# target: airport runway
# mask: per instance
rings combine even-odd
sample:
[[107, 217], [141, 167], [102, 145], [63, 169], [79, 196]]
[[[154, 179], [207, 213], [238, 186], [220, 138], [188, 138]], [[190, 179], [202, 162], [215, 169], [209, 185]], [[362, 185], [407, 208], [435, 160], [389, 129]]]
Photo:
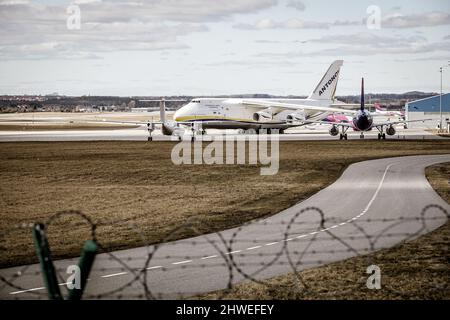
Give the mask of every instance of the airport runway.
[[[174, 298], [208, 292], [225, 288], [230, 284], [249, 279], [263, 279], [293, 271], [293, 263], [298, 271], [395, 245], [401, 241], [411, 239], [435, 229], [447, 221], [446, 214], [433, 206], [423, 214], [422, 209], [428, 205], [439, 205], [450, 213], [450, 206], [435, 193], [424, 176], [424, 168], [433, 164], [450, 161], [450, 154], [444, 155], [399, 157], [360, 162], [350, 166], [336, 182], [304, 201], [269, 218], [253, 222], [243, 227], [227, 230], [219, 234], [213, 234], [167, 243], [156, 247], [150, 246], [98, 255], [87, 287], [86, 298], [146, 298], [151, 291], [152, 297], [163, 298]], [[38, 264], [1, 270], [0, 275], [12, 281], [16, 288], [0, 284], [0, 299], [23, 299], [46, 298]], [[76, 264], [77, 259], [70, 259], [55, 262], [56, 268], [65, 271], [68, 265]], [[310, 207], [319, 207], [323, 212], [323, 222], [320, 214], [313, 210], [302, 211]], [[145, 290], [142, 284], [144, 279], [140, 273], [143, 268], [146, 276], [145, 280], [149, 291]], [[68, 275], [63, 272], [62, 276], [67, 279]]]
[[[0, 142], [23, 141], [112, 141], [116, 140], [143, 141], [147, 141], [149, 135], [145, 126], [133, 129], [97, 130], [62, 130], [40, 131], [0, 131]], [[319, 128], [314, 130], [310, 130], [305, 128], [288, 129], [285, 134], [279, 135], [279, 141], [285, 141], [308, 140], [339, 140], [338, 136], [330, 136], [327, 128]], [[406, 129], [399, 128], [397, 134], [385, 138], [391, 140], [417, 139], [421, 140], [430, 139], [445, 139], [421, 129]], [[200, 139], [209, 140], [217, 136], [223, 136], [224, 130], [209, 129], [206, 136], [196, 136]], [[156, 141], [170, 141], [173, 137], [167, 136], [163, 136], [159, 131], [155, 131], [152, 138]], [[237, 133], [237, 130], [226, 130], [226, 137], [234, 139], [244, 137], [247, 135]], [[358, 132], [348, 130], [348, 140], [359, 140], [360, 136]], [[365, 139], [377, 139], [377, 135], [378, 131], [374, 131], [365, 133]], [[187, 136], [192, 135], [187, 129]]]

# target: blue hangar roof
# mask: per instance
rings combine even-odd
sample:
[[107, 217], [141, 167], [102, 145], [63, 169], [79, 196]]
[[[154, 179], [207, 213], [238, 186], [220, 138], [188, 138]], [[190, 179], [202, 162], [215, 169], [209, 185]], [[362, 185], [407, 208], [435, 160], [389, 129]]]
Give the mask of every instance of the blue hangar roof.
[[[407, 103], [408, 112], [440, 112], [440, 95], [430, 97], [410, 102]], [[442, 94], [442, 112], [450, 112], [450, 93]]]

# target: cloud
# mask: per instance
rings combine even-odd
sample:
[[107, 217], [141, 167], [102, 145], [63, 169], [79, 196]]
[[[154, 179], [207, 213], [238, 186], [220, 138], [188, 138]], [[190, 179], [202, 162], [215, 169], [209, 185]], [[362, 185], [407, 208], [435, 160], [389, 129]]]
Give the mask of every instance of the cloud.
[[382, 18], [381, 25], [382, 28], [404, 28], [425, 27], [446, 25], [450, 25], [450, 13], [434, 11], [425, 13], [404, 15], [405, 14], [396, 13], [388, 15]]
[[19, 5], [28, 4], [31, 2], [27, 0], [0, 0], [0, 6], [6, 6]]
[[304, 6], [303, 2], [296, 0], [291, 0], [287, 3], [287, 7], [291, 7], [295, 9], [300, 11], [304, 11], [305, 9], [305, 4]]
[[322, 48], [311, 51], [293, 51], [281, 53], [261, 53], [254, 56], [259, 57], [278, 59], [290, 59], [303, 57], [320, 56], [330, 56], [335, 57], [358, 56], [383, 55], [412, 54], [429, 54], [433, 52], [446, 52], [450, 51], [450, 42], [430, 42], [422, 36], [418, 35], [406, 37], [394, 36], [382, 36], [371, 33], [359, 33], [357, 34], [333, 35], [328, 35], [318, 38], [308, 40], [307, 42], [320, 44]]
[[229, 19], [236, 14], [254, 12], [276, 5], [276, 0], [227, 0], [226, 5], [218, 1], [210, 1], [207, 6], [203, 0], [140, 1], [104, 0], [77, 0], [73, 3], [78, 4], [80, 9], [81, 30], [68, 30], [66, 23], [68, 18], [67, 5], [56, 4], [47, 5], [19, 0], [0, 0], [0, 58], [5, 59], [38, 59], [59, 58], [64, 59], [97, 58], [106, 52], [146, 50], [188, 49], [188, 45], [181, 42], [180, 38], [193, 33], [209, 31], [206, 24]]
[[257, 30], [280, 29], [322, 29], [329, 28], [330, 24], [329, 23], [312, 21], [305, 21], [297, 19], [291, 19], [283, 21], [278, 22], [268, 18], [267, 19], [263, 19], [251, 24], [242, 23], [233, 25], [233, 28], [237, 29], [248, 30]]
[[[352, 20], [337, 20], [333, 22], [307, 21], [296, 19], [291, 19], [283, 21], [276, 21], [270, 18], [265, 18], [252, 23], [245, 23], [235, 24], [233, 27], [237, 29], [248, 30], [288, 29], [325, 29], [337, 26], [362, 26], [366, 24], [366, 19], [361, 19], [360, 21]], [[425, 27], [446, 25], [450, 25], [450, 14], [448, 13], [435, 11], [433, 12], [406, 15], [399, 13], [395, 13], [389, 14], [382, 18], [381, 24], [381, 28], [404, 28]]]

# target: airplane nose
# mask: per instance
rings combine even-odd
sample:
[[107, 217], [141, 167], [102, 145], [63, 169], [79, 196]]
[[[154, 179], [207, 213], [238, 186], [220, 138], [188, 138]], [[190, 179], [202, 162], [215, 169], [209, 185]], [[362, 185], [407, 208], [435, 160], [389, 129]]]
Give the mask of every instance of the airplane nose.
[[180, 109], [176, 111], [173, 116], [174, 121], [180, 121], [180, 118], [181, 114]]

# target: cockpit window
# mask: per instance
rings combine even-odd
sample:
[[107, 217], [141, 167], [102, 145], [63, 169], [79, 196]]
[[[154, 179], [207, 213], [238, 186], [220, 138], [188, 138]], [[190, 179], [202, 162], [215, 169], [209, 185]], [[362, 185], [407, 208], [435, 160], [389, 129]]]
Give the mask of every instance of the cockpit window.
[[190, 102], [195, 103], [200, 103], [200, 100], [193, 100]]

